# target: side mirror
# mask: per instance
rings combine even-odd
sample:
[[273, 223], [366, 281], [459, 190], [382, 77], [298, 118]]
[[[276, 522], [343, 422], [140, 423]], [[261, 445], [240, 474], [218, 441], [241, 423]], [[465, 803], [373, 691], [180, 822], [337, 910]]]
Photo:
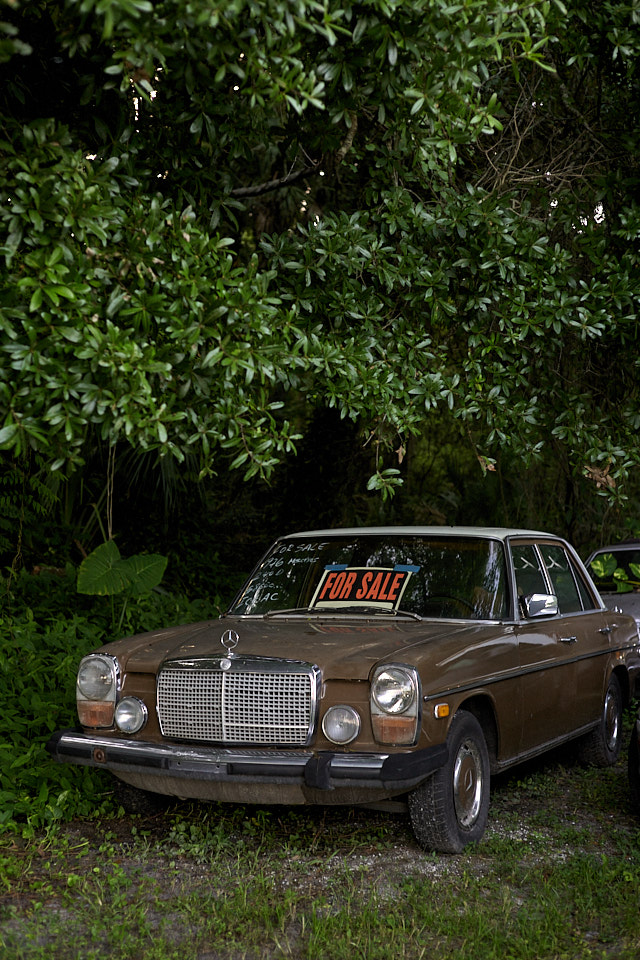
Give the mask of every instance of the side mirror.
[[556, 596], [543, 594], [533, 594], [522, 599], [522, 603], [524, 614], [526, 618], [536, 618], [548, 616], [554, 616], [558, 614], [558, 602]]

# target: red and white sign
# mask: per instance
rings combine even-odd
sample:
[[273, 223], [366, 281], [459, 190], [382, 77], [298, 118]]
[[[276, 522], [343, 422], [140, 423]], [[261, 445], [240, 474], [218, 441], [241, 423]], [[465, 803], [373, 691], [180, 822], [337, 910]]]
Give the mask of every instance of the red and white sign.
[[411, 575], [418, 568], [405, 566], [390, 568], [336, 566], [325, 567], [322, 578], [311, 603], [311, 608], [333, 609], [346, 606], [377, 607], [390, 610], [397, 608]]

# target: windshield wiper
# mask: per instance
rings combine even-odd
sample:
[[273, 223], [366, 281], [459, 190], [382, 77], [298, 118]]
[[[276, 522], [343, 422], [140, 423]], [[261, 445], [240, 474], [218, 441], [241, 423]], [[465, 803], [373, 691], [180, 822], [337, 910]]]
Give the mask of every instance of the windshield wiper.
[[274, 618], [279, 616], [298, 615], [312, 615], [316, 617], [333, 616], [360, 614], [366, 616], [406, 617], [419, 621], [423, 619], [419, 614], [409, 611], [400, 609], [394, 610], [387, 610], [372, 606], [364, 606], [360, 604], [333, 608], [301, 607], [269, 610], [263, 614], [264, 618]]
[[419, 621], [423, 620], [421, 616], [412, 612], [400, 609], [384, 609], [374, 606], [367, 606], [359, 604], [355, 604], [352, 606], [345, 606], [337, 608], [332, 611], [325, 611], [337, 614], [347, 613], [351, 614], [358, 613], [368, 616], [384, 616], [388, 617], [405, 616]]
[[402, 609], [398, 609], [393, 611], [393, 616], [402, 616], [410, 618], [418, 621], [422, 621], [423, 617], [415, 612]]
[[266, 618], [270, 618], [280, 616], [311, 613], [317, 611], [313, 611], [308, 607], [300, 607], [298, 608], [290, 608], [269, 610], [262, 615]]

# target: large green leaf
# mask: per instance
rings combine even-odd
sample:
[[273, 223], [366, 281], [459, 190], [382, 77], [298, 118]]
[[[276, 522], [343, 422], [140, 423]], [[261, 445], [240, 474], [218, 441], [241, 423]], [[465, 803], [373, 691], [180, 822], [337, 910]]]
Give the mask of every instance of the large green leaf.
[[164, 556], [155, 554], [146, 554], [133, 556], [121, 562], [121, 569], [129, 580], [127, 589], [130, 596], [139, 596], [151, 592], [161, 581], [167, 565], [168, 558]]
[[99, 546], [88, 556], [83, 560], [78, 571], [77, 588], [78, 592], [86, 594], [105, 596], [119, 594], [128, 586], [129, 580], [123, 565], [118, 547], [112, 539]]
[[153, 590], [161, 582], [168, 560], [165, 556], [154, 554], [136, 555], [127, 559], [122, 558], [118, 548], [112, 539], [98, 546], [82, 563], [78, 573], [77, 590], [81, 593], [106, 596], [116, 595], [127, 591], [130, 596], [140, 596]]
[[601, 580], [612, 577], [617, 566], [617, 562], [611, 553], [600, 555], [592, 560], [590, 565], [594, 575]]

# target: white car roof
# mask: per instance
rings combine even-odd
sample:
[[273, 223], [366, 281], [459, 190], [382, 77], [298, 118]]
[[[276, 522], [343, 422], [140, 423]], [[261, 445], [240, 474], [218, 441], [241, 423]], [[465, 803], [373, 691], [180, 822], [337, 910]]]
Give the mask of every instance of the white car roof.
[[468, 526], [383, 526], [379, 527], [363, 527], [335, 528], [303, 531], [288, 535], [287, 539], [292, 538], [316, 536], [340, 536], [369, 535], [388, 536], [392, 535], [437, 537], [450, 536], [471, 536], [494, 539], [503, 541], [511, 537], [528, 537], [561, 539], [552, 534], [545, 532], [519, 528]]
[[632, 552], [640, 549], [640, 540], [629, 540], [610, 545], [603, 546], [598, 548], [593, 551], [592, 555], [603, 553], [626, 551]]

